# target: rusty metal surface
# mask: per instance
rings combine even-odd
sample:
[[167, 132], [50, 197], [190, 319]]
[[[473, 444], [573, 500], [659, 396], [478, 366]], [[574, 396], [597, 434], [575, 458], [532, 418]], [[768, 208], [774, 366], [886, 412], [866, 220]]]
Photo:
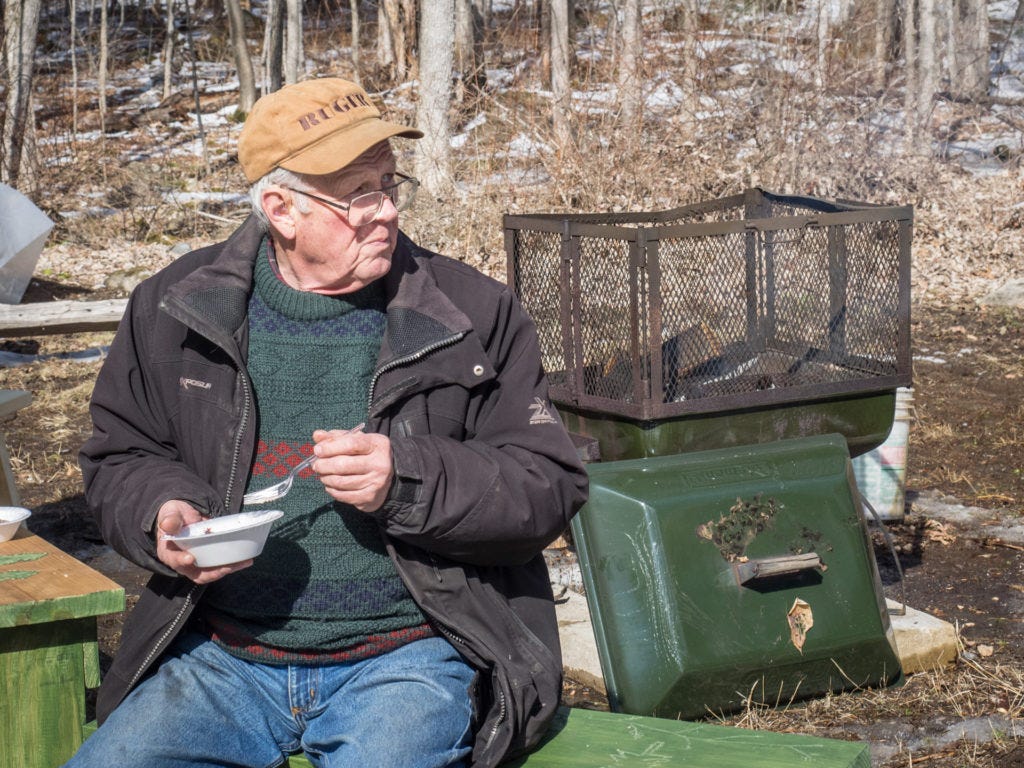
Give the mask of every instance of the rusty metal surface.
[[910, 385], [910, 251], [913, 209], [777, 195], [753, 188], [740, 195], [656, 213], [506, 216], [504, 221], [509, 283], [537, 324], [544, 362], [555, 402], [641, 421], [887, 390]]

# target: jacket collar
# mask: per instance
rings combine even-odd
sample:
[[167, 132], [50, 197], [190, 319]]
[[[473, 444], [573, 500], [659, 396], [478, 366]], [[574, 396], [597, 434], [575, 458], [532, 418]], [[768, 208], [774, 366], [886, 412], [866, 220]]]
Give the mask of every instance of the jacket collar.
[[[222, 245], [210, 247], [219, 249], [211, 260], [171, 286], [160, 305], [174, 317], [221, 346], [244, 351], [247, 339], [247, 309], [253, 283], [253, 265], [264, 235], [255, 217], [251, 215]], [[449, 343], [466, 335], [473, 329], [470, 320], [439, 288], [430, 270], [429, 263], [432, 254], [416, 245], [400, 231], [389, 274], [383, 278], [387, 305], [387, 329], [378, 363], [379, 370], [441, 344]]]

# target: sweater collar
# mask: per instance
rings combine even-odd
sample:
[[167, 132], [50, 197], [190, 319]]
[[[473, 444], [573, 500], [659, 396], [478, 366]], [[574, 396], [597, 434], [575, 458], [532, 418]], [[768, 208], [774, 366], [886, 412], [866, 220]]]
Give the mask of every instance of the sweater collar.
[[264, 237], [256, 257], [253, 273], [255, 292], [271, 309], [292, 320], [310, 322], [339, 317], [355, 309], [377, 308], [383, 309], [383, 286], [379, 280], [351, 294], [337, 295], [327, 295], [295, 289], [284, 281], [274, 263], [269, 239]]

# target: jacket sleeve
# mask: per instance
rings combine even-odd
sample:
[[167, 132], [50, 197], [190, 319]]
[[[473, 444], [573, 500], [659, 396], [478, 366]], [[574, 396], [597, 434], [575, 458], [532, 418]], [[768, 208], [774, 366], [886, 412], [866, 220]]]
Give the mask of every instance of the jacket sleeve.
[[566, 530], [573, 515], [586, 500], [589, 480], [574, 446], [549, 398], [534, 325], [509, 291], [504, 290], [496, 310], [497, 316], [488, 337], [482, 339], [487, 361], [495, 371], [494, 379], [472, 397], [465, 440], [428, 434], [391, 438], [397, 483], [380, 513], [388, 534], [445, 557], [478, 565], [520, 564], [529, 561]]
[[80, 450], [79, 459], [83, 474], [87, 502], [106, 542], [127, 559], [148, 570], [170, 576], [176, 575], [156, 558], [153, 531], [156, 515], [161, 505], [171, 499], [184, 499], [205, 514], [216, 514], [222, 510], [218, 493], [179, 460], [167, 412], [169, 405], [160, 389], [150, 365], [147, 342], [154, 330], [155, 296], [142, 294], [137, 290], [130, 300], [108, 356], [99, 373], [90, 406], [94, 432]]

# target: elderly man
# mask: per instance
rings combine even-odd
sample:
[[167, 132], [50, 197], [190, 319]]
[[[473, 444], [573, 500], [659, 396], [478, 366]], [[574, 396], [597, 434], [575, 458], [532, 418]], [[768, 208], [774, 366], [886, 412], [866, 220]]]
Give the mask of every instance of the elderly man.
[[[124, 627], [122, 644], [98, 694], [99, 728], [68, 765], [107, 766], [113, 758], [139, 768], [182, 766], [274, 766], [301, 749], [316, 766], [491, 766], [538, 741], [560, 701], [561, 665], [551, 592], [541, 550], [563, 530], [586, 496], [586, 475], [548, 397], [533, 326], [507, 288], [458, 262], [423, 250], [398, 231], [398, 212], [410, 203], [418, 182], [397, 172], [391, 138], [420, 138], [420, 132], [384, 121], [361, 87], [333, 77], [289, 86], [258, 101], [239, 138], [239, 162], [250, 184], [254, 214], [228, 240], [185, 256], [137, 288], [99, 377], [91, 408], [95, 431], [80, 453], [88, 501], [107, 540], [118, 552], [154, 574]], [[249, 561], [205, 569], [165, 536], [202, 519], [241, 511], [244, 493], [270, 485], [311, 452], [318, 457], [273, 508], [283, 510], [261, 555]]]

